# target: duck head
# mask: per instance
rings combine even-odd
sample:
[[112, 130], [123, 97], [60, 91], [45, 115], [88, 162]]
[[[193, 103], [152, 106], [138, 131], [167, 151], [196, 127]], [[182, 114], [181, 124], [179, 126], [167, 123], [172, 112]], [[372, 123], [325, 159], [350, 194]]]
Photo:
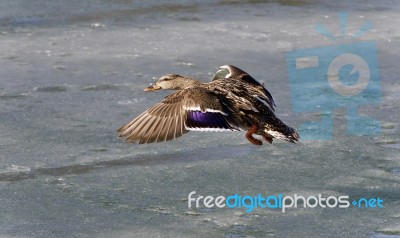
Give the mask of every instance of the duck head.
[[192, 85], [197, 82], [196, 80], [189, 78], [176, 74], [168, 74], [163, 76], [153, 85], [145, 88], [144, 91], [153, 91], [162, 89], [177, 90], [181, 90]]

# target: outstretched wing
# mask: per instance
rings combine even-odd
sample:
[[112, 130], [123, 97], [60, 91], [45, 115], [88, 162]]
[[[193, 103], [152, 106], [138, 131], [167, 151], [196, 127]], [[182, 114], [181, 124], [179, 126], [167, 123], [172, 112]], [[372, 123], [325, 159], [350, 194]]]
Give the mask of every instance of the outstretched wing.
[[144, 112], [127, 124], [118, 129], [118, 133], [120, 137], [124, 137], [126, 141], [132, 142], [147, 143], [166, 141], [179, 137], [191, 130], [204, 131], [214, 131], [237, 130], [239, 127], [232, 118], [229, 111], [225, 105], [223, 98], [213, 92], [203, 88], [189, 88], [170, 95], [165, 98], [162, 102], [158, 103]]
[[256, 98], [274, 111], [275, 111], [275, 107], [276, 105], [272, 96], [268, 90], [266, 88], [250, 75], [246, 72], [232, 65], [223, 65], [225, 66], [221, 66], [219, 70], [217, 71], [212, 80], [213, 81], [220, 79], [229, 79], [240, 80], [252, 86], [254, 86], [250, 89], [253, 90], [252, 94]]

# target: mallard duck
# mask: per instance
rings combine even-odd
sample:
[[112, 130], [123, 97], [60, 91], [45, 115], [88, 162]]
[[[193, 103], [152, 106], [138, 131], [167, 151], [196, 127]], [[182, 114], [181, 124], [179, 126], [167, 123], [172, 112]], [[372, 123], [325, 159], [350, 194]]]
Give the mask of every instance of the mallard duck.
[[259, 135], [271, 144], [274, 138], [294, 143], [299, 140], [299, 136], [295, 129], [286, 125], [274, 115], [275, 103], [271, 95], [265, 87], [244, 71], [232, 65], [223, 65], [217, 72], [211, 82], [203, 83], [191, 78], [175, 74], [168, 74], [161, 77], [155, 84], [144, 89], [146, 92], [164, 89], [179, 90], [167, 96], [163, 100], [148, 109], [131, 121], [118, 129], [118, 135], [129, 142], [147, 143], [167, 141], [181, 136], [189, 131], [246, 131], [245, 137], [252, 143], [256, 145], [262, 145], [262, 141], [253, 137], [253, 134]]

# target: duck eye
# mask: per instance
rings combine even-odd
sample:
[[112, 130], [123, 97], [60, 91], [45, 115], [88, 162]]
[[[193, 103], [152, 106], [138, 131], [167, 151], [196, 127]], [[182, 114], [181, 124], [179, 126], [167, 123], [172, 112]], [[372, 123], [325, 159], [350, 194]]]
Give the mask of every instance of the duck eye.
[[166, 77], [161, 80], [165, 81], [169, 81], [175, 78], [172, 77]]

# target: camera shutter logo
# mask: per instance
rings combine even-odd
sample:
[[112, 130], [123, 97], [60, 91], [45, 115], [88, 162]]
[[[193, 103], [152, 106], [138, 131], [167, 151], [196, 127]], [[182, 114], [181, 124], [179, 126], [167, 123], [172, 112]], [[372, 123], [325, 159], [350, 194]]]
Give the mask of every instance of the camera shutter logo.
[[[331, 88], [336, 92], [341, 95], [346, 96], [354, 96], [359, 94], [366, 89], [370, 80], [370, 70], [368, 65], [363, 58], [362, 59], [359, 55], [347, 53], [339, 56], [332, 60], [331, 64], [329, 66], [327, 74], [328, 81]], [[340, 76], [339, 72], [341, 68], [346, 65], [353, 65], [353, 69], [350, 74], [354, 73], [359, 72], [358, 80], [355, 84], [349, 85], [343, 84], [340, 80]]]
[[347, 113], [344, 118], [347, 127], [346, 131], [347, 135], [376, 135], [380, 133], [380, 122], [372, 117], [359, 114], [358, 107], [363, 106], [368, 106], [381, 103], [381, 96], [377, 50], [376, 44], [373, 40], [363, 41], [355, 40], [371, 29], [372, 25], [368, 20], [352, 35], [346, 36], [347, 13], [339, 13], [340, 18], [341, 36], [334, 36], [322, 25], [318, 24], [316, 28], [317, 32], [330, 39], [337, 44], [319, 47], [295, 50], [286, 54], [291, 95], [292, 107], [295, 113], [304, 113], [306, 117], [299, 116], [304, 122], [297, 126], [302, 140], [330, 140], [333, 136], [333, 118], [332, 114], [335, 109], [347, 108]]

